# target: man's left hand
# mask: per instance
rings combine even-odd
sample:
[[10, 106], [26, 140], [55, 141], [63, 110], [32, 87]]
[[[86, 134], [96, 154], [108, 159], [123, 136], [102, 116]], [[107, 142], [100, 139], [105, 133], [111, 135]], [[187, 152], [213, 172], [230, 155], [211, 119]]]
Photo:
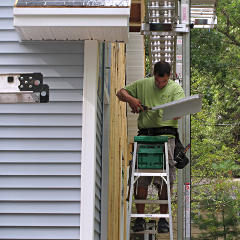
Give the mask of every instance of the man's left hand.
[[173, 118], [173, 120], [178, 120], [182, 118], [180, 117], [177, 117]]

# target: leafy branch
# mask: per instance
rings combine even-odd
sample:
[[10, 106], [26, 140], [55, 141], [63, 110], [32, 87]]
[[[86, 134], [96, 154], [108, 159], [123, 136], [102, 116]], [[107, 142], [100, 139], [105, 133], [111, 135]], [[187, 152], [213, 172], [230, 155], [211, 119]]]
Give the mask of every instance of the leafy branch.
[[[239, 26], [239, 21], [237, 21], [232, 13], [227, 11], [224, 7], [224, 5], [228, 6], [228, 7], [233, 8], [233, 6], [229, 6], [229, 3], [230, 2], [226, 2], [223, 0], [218, 0], [216, 6], [217, 9], [219, 13], [218, 12], [218, 17], [226, 24], [219, 24], [216, 26], [216, 30], [221, 33], [230, 40], [229, 43], [233, 44], [239, 47], [240, 47], [240, 40], [237, 39], [237, 34], [233, 34], [229, 31], [232, 29], [235, 29], [239, 31], [240, 25]], [[222, 26], [226, 25], [225, 26], [225, 27]], [[236, 11], [237, 13], [237, 10]]]

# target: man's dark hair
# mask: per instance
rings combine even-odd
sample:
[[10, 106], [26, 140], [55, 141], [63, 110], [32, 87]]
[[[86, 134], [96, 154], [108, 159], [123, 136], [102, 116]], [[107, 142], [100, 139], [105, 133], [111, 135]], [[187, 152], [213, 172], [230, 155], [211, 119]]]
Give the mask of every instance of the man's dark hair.
[[170, 75], [171, 70], [171, 66], [168, 62], [161, 61], [157, 62], [154, 66], [154, 69], [153, 74], [158, 76], [160, 77], [164, 77], [164, 76], [166, 73], [169, 77]]

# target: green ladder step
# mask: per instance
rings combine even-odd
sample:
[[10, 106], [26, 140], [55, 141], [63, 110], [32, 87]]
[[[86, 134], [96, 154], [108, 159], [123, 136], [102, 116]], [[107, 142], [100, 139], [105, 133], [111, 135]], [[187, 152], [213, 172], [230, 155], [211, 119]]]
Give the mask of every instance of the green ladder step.
[[135, 136], [134, 138], [134, 142], [143, 143], [163, 143], [168, 142], [168, 137], [166, 136]]

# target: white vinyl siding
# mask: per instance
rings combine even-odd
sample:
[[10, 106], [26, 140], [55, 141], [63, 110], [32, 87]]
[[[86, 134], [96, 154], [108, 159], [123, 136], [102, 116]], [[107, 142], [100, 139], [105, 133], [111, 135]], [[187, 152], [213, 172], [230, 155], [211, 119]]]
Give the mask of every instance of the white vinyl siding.
[[33, 42], [25, 43], [19, 42], [19, 38], [13, 26], [13, 7], [15, 0], [0, 0], [0, 73], [8, 73], [41, 72], [44, 77], [44, 82], [50, 86], [50, 102], [45, 104], [0, 104], [0, 239], [59, 239], [80, 239], [80, 234], [81, 163], [82, 129], [83, 66], [84, 42]]

